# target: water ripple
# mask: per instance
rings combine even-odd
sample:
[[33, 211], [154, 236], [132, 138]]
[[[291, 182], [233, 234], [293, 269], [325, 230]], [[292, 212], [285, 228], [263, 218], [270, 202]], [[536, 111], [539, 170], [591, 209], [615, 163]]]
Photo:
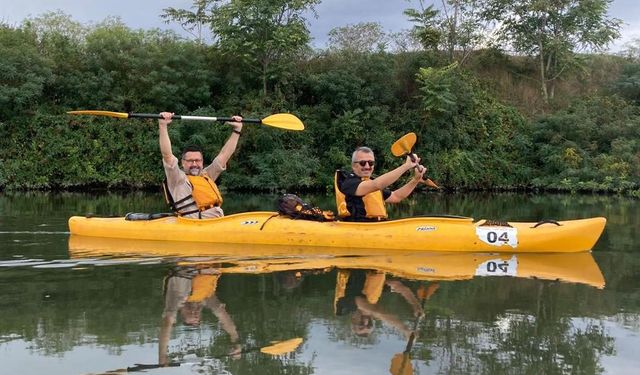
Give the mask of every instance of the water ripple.
[[0, 267], [18, 267], [47, 268], [73, 268], [81, 266], [104, 266], [128, 264], [151, 265], [156, 265], [168, 260], [165, 258], [85, 258], [76, 260], [72, 259], [57, 259], [53, 260], [35, 259], [24, 259], [0, 261]]

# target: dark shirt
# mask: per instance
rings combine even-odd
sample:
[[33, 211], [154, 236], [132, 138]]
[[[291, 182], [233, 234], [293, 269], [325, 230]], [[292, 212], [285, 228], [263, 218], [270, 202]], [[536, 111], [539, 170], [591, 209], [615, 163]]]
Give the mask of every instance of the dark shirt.
[[[356, 191], [359, 185], [362, 181], [361, 177], [358, 176], [353, 173], [345, 173], [342, 182], [339, 186], [340, 190], [345, 196], [347, 208], [351, 215], [344, 220], [348, 221], [369, 221], [365, 208], [364, 202], [361, 196], [356, 196]], [[384, 189], [382, 192], [383, 200], [386, 200], [393, 192], [389, 189]]]
[[355, 302], [355, 297], [360, 296], [364, 296], [363, 292], [366, 280], [366, 270], [351, 270], [349, 276], [344, 292], [344, 296], [337, 300], [336, 305], [336, 316], [345, 315], [354, 311], [357, 310], [357, 306]]

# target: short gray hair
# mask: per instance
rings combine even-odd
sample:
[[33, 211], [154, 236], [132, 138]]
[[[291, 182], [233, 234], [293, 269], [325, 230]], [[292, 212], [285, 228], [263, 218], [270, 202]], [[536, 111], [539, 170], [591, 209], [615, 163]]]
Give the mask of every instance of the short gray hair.
[[362, 146], [357, 148], [356, 148], [352, 155], [352, 163], [356, 162], [356, 154], [359, 152], [363, 152], [369, 154], [374, 154], [373, 150], [370, 148], [368, 147]]

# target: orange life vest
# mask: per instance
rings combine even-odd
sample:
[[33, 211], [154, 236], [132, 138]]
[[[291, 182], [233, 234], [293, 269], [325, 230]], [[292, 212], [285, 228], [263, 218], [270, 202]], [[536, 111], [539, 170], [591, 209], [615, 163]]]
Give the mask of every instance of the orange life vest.
[[217, 286], [218, 279], [220, 278], [220, 274], [197, 274], [192, 280], [192, 287], [190, 296], [187, 298], [187, 302], [201, 302], [215, 293]]
[[[385, 219], [388, 217], [383, 196], [382, 191], [378, 190], [362, 196], [362, 198], [366, 213], [366, 219]], [[339, 186], [344, 178], [343, 171], [337, 170], [334, 179], [334, 186], [337, 210], [339, 218], [345, 218], [351, 216], [351, 213], [348, 211], [345, 194], [340, 190]], [[368, 180], [368, 178], [362, 177], [362, 181]]]
[[[163, 184], [163, 188], [166, 200], [174, 211], [179, 215], [189, 215], [194, 213], [201, 212], [216, 206], [221, 206], [223, 202], [222, 196], [215, 182], [209, 177], [205, 175], [195, 176], [187, 175], [192, 188], [191, 194], [177, 201], [175, 201], [171, 195], [167, 185], [166, 178]], [[185, 211], [185, 209], [194, 205], [196, 208]]]
[[[386, 279], [386, 275], [384, 272], [374, 271], [367, 271], [364, 285], [361, 293], [365, 296], [367, 301], [372, 304], [376, 304], [378, 302], [384, 287]], [[337, 273], [336, 287], [334, 297], [334, 313], [337, 313], [337, 303], [341, 298], [345, 297], [347, 284], [351, 274], [350, 270], [339, 269]]]
[[203, 175], [196, 176], [188, 175], [187, 176], [193, 188], [192, 196], [199, 210], [202, 211], [217, 206], [221, 206], [223, 202], [221, 194], [216, 184], [210, 177]]

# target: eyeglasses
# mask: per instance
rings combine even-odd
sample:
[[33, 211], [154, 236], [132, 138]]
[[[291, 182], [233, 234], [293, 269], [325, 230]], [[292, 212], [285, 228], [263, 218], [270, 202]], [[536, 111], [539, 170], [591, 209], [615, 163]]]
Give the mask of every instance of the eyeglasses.
[[361, 167], [365, 167], [367, 164], [371, 167], [373, 167], [375, 165], [375, 161], [373, 160], [359, 160], [361, 161], [356, 161], [352, 162], [355, 164], [359, 164]]
[[184, 162], [189, 163], [199, 163], [203, 161], [203, 159], [182, 159]]

